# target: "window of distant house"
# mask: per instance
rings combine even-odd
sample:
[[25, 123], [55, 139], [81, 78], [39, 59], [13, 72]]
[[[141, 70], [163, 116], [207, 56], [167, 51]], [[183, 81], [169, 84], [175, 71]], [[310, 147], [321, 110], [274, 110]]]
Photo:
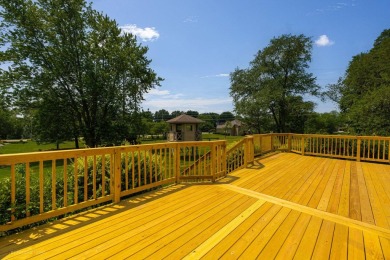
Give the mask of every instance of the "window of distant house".
[[187, 125], [186, 127], [187, 131], [193, 131], [193, 125]]

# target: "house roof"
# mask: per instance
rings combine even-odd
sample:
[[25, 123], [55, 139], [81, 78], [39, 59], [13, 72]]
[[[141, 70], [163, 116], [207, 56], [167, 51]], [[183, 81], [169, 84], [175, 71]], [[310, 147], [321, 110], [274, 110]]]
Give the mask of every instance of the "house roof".
[[183, 114], [167, 121], [169, 123], [192, 123], [196, 124], [199, 123], [203, 123], [204, 121], [193, 117], [185, 114]]
[[236, 119], [232, 121], [228, 121], [222, 124], [218, 125], [217, 124], [217, 129], [221, 129], [226, 127], [228, 122], [229, 123], [230, 123], [228, 128], [231, 128], [235, 126], [239, 127], [242, 126], [242, 122], [239, 120]]

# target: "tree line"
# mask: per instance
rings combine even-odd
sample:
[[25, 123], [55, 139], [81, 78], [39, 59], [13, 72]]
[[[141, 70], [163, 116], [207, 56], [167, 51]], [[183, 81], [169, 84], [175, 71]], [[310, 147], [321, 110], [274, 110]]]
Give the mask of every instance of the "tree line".
[[[363, 135], [390, 135], [390, 29], [385, 29], [375, 41], [371, 50], [353, 56], [344, 76], [340, 77], [337, 83], [328, 85], [323, 88], [316, 84], [316, 77], [308, 71], [313, 43], [311, 38], [303, 35], [283, 35], [272, 39], [268, 46], [258, 52], [250, 63], [248, 68], [243, 69], [237, 68], [231, 74], [231, 80], [230, 93], [233, 98], [236, 113], [253, 129], [258, 133], [271, 132], [316, 133], [332, 133], [338, 129], [350, 134]], [[315, 103], [304, 100], [303, 95], [310, 95], [337, 103], [339, 107], [339, 112], [321, 113], [314, 113]]]

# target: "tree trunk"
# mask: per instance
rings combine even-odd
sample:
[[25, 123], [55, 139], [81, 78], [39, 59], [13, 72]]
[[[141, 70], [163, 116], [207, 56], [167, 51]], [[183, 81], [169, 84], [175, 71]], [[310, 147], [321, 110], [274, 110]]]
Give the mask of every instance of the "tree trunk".
[[79, 143], [78, 136], [76, 135], [74, 136], [75, 148], [78, 149], [79, 149]]

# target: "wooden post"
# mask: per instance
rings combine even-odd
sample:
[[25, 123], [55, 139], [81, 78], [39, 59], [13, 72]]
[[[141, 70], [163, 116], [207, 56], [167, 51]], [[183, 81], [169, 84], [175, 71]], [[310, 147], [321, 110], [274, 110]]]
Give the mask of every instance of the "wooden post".
[[301, 153], [303, 157], [305, 154], [305, 139], [303, 135], [301, 138]]
[[115, 149], [113, 150], [114, 154], [114, 178], [113, 182], [114, 194], [114, 203], [118, 203], [120, 202], [121, 182], [121, 153], [119, 149]]
[[174, 158], [175, 160], [175, 174], [174, 172], [176, 179], [176, 184], [180, 183], [180, 148], [179, 143], [176, 143], [175, 148]]
[[361, 161], [361, 154], [360, 156], [361, 150], [361, 140], [358, 136], [357, 143], [357, 153], [356, 157], [357, 156], [356, 160], [359, 162]]
[[271, 151], [274, 151], [273, 140], [273, 134], [270, 134], [270, 139], [271, 137], [270, 143], [271, 147]]
[[245, 142], [245, 156], [244, 158], [245, 166], [249, 163], [253, 162], [254, 160], [254, 146], [253, 144], [254, 140], [253, 136], [248, 136], [250, 137], [246, 137]]
[[228, 141], [224, 140], [224, 144], [222, 146], [223, 151], [222, 152], [222, 170], [225, 177], [227, 174], [227, 142]]
[[288, 140], [288, 152], [291, 152], [291, 147], [292, 139], [291, 141], [292, 137], [292, 134], [288, 134], [287, 136]]
[[214, 142], [211, 145], [211, 170], [210, 174], [212, 175], [212, 182], [215, 182], [215, 178], [216, 164], [216, 146]]

